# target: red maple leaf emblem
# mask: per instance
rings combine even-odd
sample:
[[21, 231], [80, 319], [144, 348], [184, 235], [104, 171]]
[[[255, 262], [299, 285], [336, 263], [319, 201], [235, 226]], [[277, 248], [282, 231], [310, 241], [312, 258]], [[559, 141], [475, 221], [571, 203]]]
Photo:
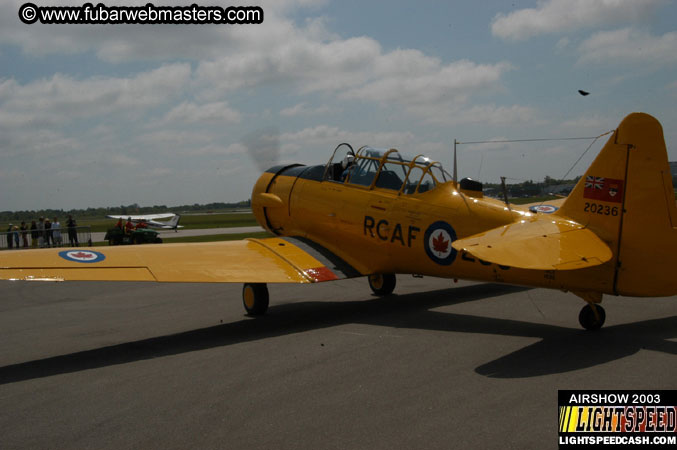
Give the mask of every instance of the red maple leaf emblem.
[[449, 240], [445, 240], [444, 237], [443, 233], [440, 231], [437, 237], [433, 237], [433, 241], [432, 242], [434, 251], [440, 253], [444, 253], [448, 252]]
[[96, 256], [90, 253], [78, 252], [79, 253], [74, 253], [69, 256], [71, 256], [76, 258], [80, 258], [87, 259], [95, 257]]

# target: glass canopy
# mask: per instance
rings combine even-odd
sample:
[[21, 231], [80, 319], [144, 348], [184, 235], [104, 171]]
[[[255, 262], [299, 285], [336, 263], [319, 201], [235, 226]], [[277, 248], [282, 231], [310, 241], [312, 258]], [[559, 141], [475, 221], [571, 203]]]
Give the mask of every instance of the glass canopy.
[[445, 172], [440, 164], [431, 160], [423, 155], [412, 156], [401, 153], [395, 149], [381, 149], [364, 146], [357, 151], [352, 162], [344, 171], [341, 178], [345, 183], [379, 189], [383, 189], [400, 192], [407, 194], [422, 193], [433, 189], [439, 184], [451, 181], [451, 176]]

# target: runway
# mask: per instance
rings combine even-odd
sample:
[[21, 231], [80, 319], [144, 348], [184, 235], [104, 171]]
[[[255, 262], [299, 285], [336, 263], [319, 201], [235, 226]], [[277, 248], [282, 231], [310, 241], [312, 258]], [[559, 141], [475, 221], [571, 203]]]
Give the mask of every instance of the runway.
[[677, 389], [677, 297], [656, 299], [604, 298], [608, 321], [599, 333], [581, 330], [577, 318], [583, 302], [570, 293], [488, 284], [399, 276], [395, 295], [380, 299], [372, 296], [365, 278], [313, 285], [270, 285], [271, 306], [265, 318], [246, 318], [240, 301], [241, 285], [86, 282], [56, 283], [0, 282], [0, 428], [2, 449], [36, 448], [103, 449], [141, 448], [150, 449], [216, 448], [241, 449], [447, 449], [451, 448], [522, 449], [557, 448], [557, 389]]

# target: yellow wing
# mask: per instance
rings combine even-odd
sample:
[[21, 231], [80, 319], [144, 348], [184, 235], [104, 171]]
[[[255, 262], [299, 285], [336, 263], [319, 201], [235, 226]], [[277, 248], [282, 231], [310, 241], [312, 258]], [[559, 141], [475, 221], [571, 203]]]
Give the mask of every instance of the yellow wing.
[[463, 250], [485, 261], [517, 268], [541, 270], [571, 270], [599, 265], [610, 260], [613, 254], [608, 246], [593, 232], [576, 223], [554, 216], [545, 216], [539, 219], [523, 220], [466, 238], [454, 241], [452, 245], [456, 250]]
[[325, 249], [309, 241], [298, 238], [270, 238], [261, 240], [253, 239], [226, 242], [82, 248], [5, 251], [0, 253], [0, 279], [61, 281], [66, 280], [191, 282], [301, 283], [311, 283], [360, 276], [356, 270]]

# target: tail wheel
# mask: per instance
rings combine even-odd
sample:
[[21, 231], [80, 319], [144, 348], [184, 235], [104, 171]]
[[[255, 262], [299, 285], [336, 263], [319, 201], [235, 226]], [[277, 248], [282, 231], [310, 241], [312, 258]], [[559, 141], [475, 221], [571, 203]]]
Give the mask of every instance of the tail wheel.
[[243, 286], [243, 290], [242, 294], [244, 307], [248, 315], [253, 316], [263, 315], [267, 311], [269, 304], [269, 295], [266, 283], [248, 283]]
[[388, 295], [392, 293], [396, 285], [396, 278], [394, 274], [373, 274], [368, 276], [369, 285], [375, 295], [382, 296]]
[[605, 311], [603, 307], [599, 305], [588, 304], [583, 307], [579, 314], [579, 321], [582, 327], [589, 331], [596, 330], [601, 328], [605, 321]]

